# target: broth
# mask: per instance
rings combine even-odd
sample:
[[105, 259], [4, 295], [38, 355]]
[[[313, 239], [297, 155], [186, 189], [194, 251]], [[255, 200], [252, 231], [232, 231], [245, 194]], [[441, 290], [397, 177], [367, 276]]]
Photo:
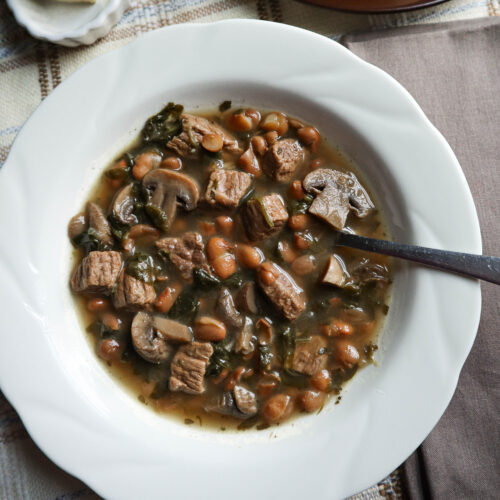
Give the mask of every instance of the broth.
[[[314, 170], [330, 169], [362, 178], [351, 160], [322, 138], [312, 145], [300, 138], [301, 123], [288, 117], [288, 130], [276, 138], [296, 141], [307, 156], [286, 181], [273, 181], [266, 174], [251, 172], [251, 188], [235, 208], [213, 207], [201, 200], [210, 174], [215, 171], [229, 170], [245, 171], [245, 164], [238, 159], [243, 153], [210, 152], [200, 146], [195, 158], [181, 157], [157, 141], [144, 143], [144, 133], [109, 165], [87, 200], [95, 202], [107, 215], [114, 233], [112, 244], [102, 247], [92, 231], [89, 238], [89, 214], [84, 215], [88, 232], [74, 235], [76, 271], [87, 252], [119, 251], [125, 266], [121, 273], [141, 272], [141, 255], [154, 261], [155, 275], [150, 284], [154, 289], [155, 299], [141, 306], [136, 304], [114, 307], [108, 295], [117, 293], [116, 284], [106, 292], [81, 290], [75, 296], [82, 320], [98, 355], [104, 358], [112, 374], [145, 404], [159, 412], [177, 416], [187, 424], [226, 429], [265, 428], [305, 411], [319, 411], [330, 398], [339, 396], [343, 384], [365, 365], [372, 362], [378, 335], [388, 310], [390, 283], [390, 261], [385, 257], [335, 246], [335, 232], [322, 219], [306, 214], [314, 197], [307, 194], [298, 201], [290, 188], [294, 180], [301, 181]], [[118, 192], [131, 182], [141, 185], [133, 173], [141, 152], [154, 150], [163, 163], [154, 167], [165, 168], [167, 158], [181, 159], [182, 167], [178, 172], [193, 179], [200, 186], [201, 202], [191, 211], [178, 210], [168, 230], [151, 231], [150, 237], [131, 239], [129, 231], [134, 224], [124, 229], [112, 218]], [[131, 341], [131, 324], [139, 310], [147, 316], [165, 318], [190, 326], [195, 342], [209, 343], [213, 351], [203, 377], [203, 392], [196, 394], [171, 389], [172, 359], [181, 344], [168, 340], [169, 357], [159, 363], [148, 362]], [[221, 238], [229, 245], [222, 258], [236, 262], [237, 270], [228, 277], [218, 275], [209, 260], [205, 274], [199, 272], [188, 280], [172, 258], [160, 253], [156, 242], [164, 238], [182, 237], [189, 232], [200, 233], [204, 247], [211, 238]], [[290, 321], [266, 293], [263, 280], [265, 264], [249, 268], [238, 252], [241, 244], [250, 245], [277, 268], [269, 267], [270, 273], [285, 271], [306, 297], [304, 310]], [[289, 219], [277, 233], [255, 242], [248, 237], [249, 218], [245, 219], [246, 204], [265, 198], [271, 193], [277, 194], [285, 204]], [[247, 353], [234, 351], [240, 330], [222, 321], [226, 332], [223, 340], [206, 340], [206, 332], [199, 338], [198, 332], [212, 330], [199, 319], [205, 317], [215, 321], [213, 330], [220, 329], [221, 315], [216, 312], [222, 289], [228, 289], [240, 317], [251, 324], [253, 349]], [[388, 238], [387, 230], [376, 203], [370, 213], [360, 219], [351, 209], [344, 230], [376, 238]], [[266, 161], [266, 153], [259, 157], [250, 145], [252, 137], [267, 134], [260, 128], [265, 120], [249, 132], [232, 131], [244, 151], [252, 150], [259, 167]], [[333, 253], [344, 268], [346, 282], [341, 286], [321, 282]], [[244, 284], [256, 282], [260, 285], [248, 285], [257, 295], [257, 313], [242, 309], [239, 298]], [[238, 110], [196, 113], [214, 123], [226, 126]], [[158, 299], [168, 286], [179, 294], [166, 312]], [[150, 227], [160, 224], [136, 203], [137, 221]], [[298, 224], [306, 222], [307, 228], [292, 230], [293, 215], [299, 215]], [[312, 362], [307, 350], [314, 342], [319, 348]], [[222, 215], [232, 220], [231, 232], [222, 223]], [[194, 314], [186, 304], [196, 301], [198, 305]], [[237, 396], [251, 399], [249, 405], [241, 401], [239, 408]], [[299, 353], [302, 349], [305, 361], [302, 368]], [[368, 197], [373, 201], [374, 197], [364, 185]], [[270, 135], [267, 151], [272, 147]]]

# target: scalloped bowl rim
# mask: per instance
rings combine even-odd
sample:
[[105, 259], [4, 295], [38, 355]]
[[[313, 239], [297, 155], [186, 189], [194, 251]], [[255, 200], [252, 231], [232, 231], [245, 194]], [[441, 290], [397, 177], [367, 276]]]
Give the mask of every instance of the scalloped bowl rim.
[[[320, 415], [305, 416], [267, 432], [215, 433], [160, 417], [118, 388], [84, 340], [67, 286], [71, 249], [64, 232], [68, 218], [78, 210], [105, 163], [131, 139], [145, 119], [171, 98], [190, 104], [215, 104], [227, 98], [265, 107], [280, 107], [319, 126], [327, 138], [341, 145], [359, 163], [383, 206], [393, 235], [412, 243], [478, 253], [482, 252], [478, 219], [468, 186], [454, 153], [406, 90], [389, 75], [365, 62], [334, 41], [301, 29], [262, 21], [232, 20], [208, 24], [176, 25], [152, 32], [121, 48], [93, 60], [68, 78], [43, 102], [20, 131], [0, 175], [0, 224], [12, 237], [0, 245], [0, 266], [5, 284], [0, 290], [0, 309], [5, 319], [0, 332], [0, 386], [37, 444], [59, 466], [78, 477], [106, 498], [160, 497], [169, 478], [169, 493], [178, 499], [202, 492], [223, 498], [267, 498], [271, 490], [295, 500], [313, 492], [315, 498], [341, 498], [374, 484], [404, 461], [432, 430], [449, 403], [478, 328], [481, 300], [478, 282], [406, 264], [396, 264], [393, 298], [378, 357], [379, 366], [363, 369], [349, 386], [340, 405], [328, 405]], [[161, 48], [180, 38], [184, 41], [177, 60], [164, 69]], [[221, 62], [212, 63], [207, 56], [222, 46], [235, 58], [230, 69]], [[250, 470], [259, 478], [241, 485]], [[15, 222], [7, 209], [15, 206], [17, 215]], [[252, 62], [267, 71], [253, 72]], [[99, 135], [93, 131], [98, 119]], [[108, 79], [97, 78], [107, 71]]]

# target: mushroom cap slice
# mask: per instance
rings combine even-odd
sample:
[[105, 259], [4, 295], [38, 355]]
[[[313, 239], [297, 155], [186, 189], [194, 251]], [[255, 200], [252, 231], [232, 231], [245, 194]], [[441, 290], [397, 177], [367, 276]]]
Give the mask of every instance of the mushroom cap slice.
[[162, 230], [167, 231], [171, 225], [175, 218], [177, 207], [180, 207], [187, 211], [193, 210], [197, 205], [200, 193], [199, 187], [195, 180], [184, 174], [168, 169], [159, 168], [150, 171], [143, 179], [143, 186], [152, 192], [150, 205], [162, 212], [161, 219], [158, 224]]
[[343, 262], [338, 255], [332, 254], [329, 258], [327, 268], [321, 282], [334, 285], [338, 287], [342, 287], [345, 285], [348, 275]]
[[156, 316], [145, 312], [139, 312], [135, 316], [132, 322], [131, 329], [132, 342], [137, 353], [145, 360], [152, 363], [161, 363], [167, 360], [173, 353], [173, 348], [168, 341], [183, 342], [188, 342], [192, 341], [192, 333], [190, 328], [180, 323], [160, 316]]
[[97, 236], [104, 244], [109, 245], [113, 245], [113, 237], [112, 237], [110, 225], [101, 207], [93, 202], [89, 202], [87, 205], [88, 222], [89, 226], [95, 230]]
[[309, 208], [309, 212], [321, 218], [333, 226], [336, 230], [342, 230], [345, 224], [348, 215], [351, 210], [355, 212], [357, 216], [361, 218], [365, 217], [373, 210], [374, 206], [369, 196], [354, 174], [328, 169], [318, 169], [308, 174], [303, 181], [304, 190], [309, 193], [317, 195], [315, 199]]
[[113, 200], [112, 205], [112, 212], [116, 219], [123, 224], [130, 225], [138, 224], [137, 218], [133, 212], [134, 208], [134, 199], [132, 193], [133, 184], [129, 184], [118, 191]]

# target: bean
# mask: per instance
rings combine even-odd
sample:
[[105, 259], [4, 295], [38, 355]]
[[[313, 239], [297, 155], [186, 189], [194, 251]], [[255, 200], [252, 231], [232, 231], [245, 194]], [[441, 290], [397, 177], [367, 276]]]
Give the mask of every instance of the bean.
[[170, 310], [181, 290], [180, 284], [174, 284], [164, 289], [164, 291], [157, 296], [155, 303], [156, 308], [159, 312], [166, 313]]
[[244, 366], [239, 366], [232, 372], [230, 374], [226, 381], [225, 388], [224, 386], [225, 391], [229, 391], [233, 390], [236, 384], [240, 382], [242, 376], [245, 371], [245, 370]]
[[296, 180], [291, 183], [289, 190], [290, 194], [290, 195], [293, 199], [297, 200], [301, 200], [305, 195], [305, 192], [302, 186], [302, 182], [300, 180]]
[[274, 131], [270, 131], [265, 134], [264, 137], [266, 141], [269, 145], [273, 145], [278, 139], [278, 132]]
[[215, 224], [217, 228], [220, 232], [226, 236], [230, 236], [232, 235], [234, 223], [232, 218], [226, 215], [222, 215], [215, 218]]
[[304, 127], [305, 126], [302, 122], [298, 120], [293, 118], [289, 118], [288, 120], [290, 125], [291, 126], [296, 129], [299, 129]]
[[253, 108], [249, 108], [244, 111], [245, 116], [247, 116], [251, 121], [252, 125], [252, 129], [256, 128], [259, 124], [261, 120], [261, 116], [259, 112]]
[[236, 252], [236, 256], [241, 266], [246, 268], [253, 269], [257, 268], [261, 263], [264, 259], [262, 252], [257, 248], [250, 245], [241, 243], [237, 245]]
[[279, 136], [283, 136], [288, 130], [288, 120], [286, 116], [282, 113], [276, 112], [272, 112], [265, 116], [260, 125], [263, 130], [270, 131], [275, 131]]
[[239, 165], [248, 173], [253, 175], [256, 177], [260, 177], [262, 174], [262, 169], [256, 156], [251, 148], [249, 148], [242, 154], [238, 160]]
[[289, 395], [285, 394], [278, 394], [268, 399], [264, 404], [262, 410], [262, 415], [265, 420], [269, 423], [276, 423], [280, 422], [284, 420], [289, 416], [293, 409], [293, 403], [292, 399]]
[[306, 214], [298, 214], [290, 216], [288, 220], [288, 224], [290, 228], [294, 231], [303, 231], [309, 226], [311, 222], [311, 218]]
[[329, 371], [325, 369], [322, 369], [313, 374], [310, 380], [311, 385], [316, 389], [320, 391], [326, 392], [330, 386], [331, 378]]
[[316, 152], [320, 139], [320, 135], [318, 131], [313, 127], [307, 126], [297, 130], [297, 135], [301, 142], [302, 142], [307, 146], [309, 146], [312, 152]]
[[296, 258], [291, 265], [292, 271], [296, 274], [301, 276], [309, 274], [314, 271], [316, 267], [315, 260], [314, 256], [310, 255], [303, 255]]
[[306, 390], [299, 395], [298, 401], [301, 408], [310, 413], [319, 410], [323, 404], [325, 399], [325, 393], [311, 390]]
[[159, 238], [160, 234], [159, 230], [154, 227], [150, 225], [144, 224], [137, 224], [131, 228], [129, 232], [129, 238], [135, 239], [138, 238], [146, 238], [149, 240], [155, 240]]
[[133, 239], [131, 238], [125, 238], [122, 242], [121, 244], [123, 249], [124, 250], [128, 253], [131, 253], [133, 250], [135, 246], [135, 243]]
[[214, 153], [218, 152], [222, 149], [223, 145], [223, 138], [218, 134], [208, 134], [203, 137], [201, 143], [202, 147], [206, 150]]
[[171, 156], [162, 161], [161, 168], [166, 168], [172, 170], [178, 170], [182, 169], [182, 161], [179, 157]]
[[321, 158], [316, 158], [312, 160], [311, 160], [309, 164], [309, 169], [311, 170], [315, 170], [322, 167], [324, 163], [324, 160]]
[[265, 285], [270, 285], [275, 282], [279, 274], [270, 262], [265, 262], [261, 264], [258, 270], [259, 278]]
[[298, 233], [294, 233], [294, 244], [297, 249], [301, 250], [305, 250], [309, 248], [310, 244], [310, 242], [303, 237], [303, 236]]
[[158, 167], [161, 162], [161, 157], [159, 154], [152, 152], [146, 152], [137, 156], [135, 160], [134, 165], [132, 169], [132, 174], [135, 179], [140, 180], [151, 170]]
[[278, 252], [279, 250], [281, 256], [285, 262], [289, 264], [293, 262], [296, 258], [297, 257], [297, 253], [293, 250], [290, 244], [286, 241], [280, 241], [278, 244]]
[[201, 221], [199, 222], [200, 230], [203, 235], [210, 236], [211, 236], [216, 234], [216, 228], [214, 222]]
[[109, 300], [105, 298], [97, 297], [95, 298], [89, 299], [87, 303], [87, 309], [91, 312], [95, 312], [105, 310], [109, 308], [110, 306]]
[[275, 381], [270, 380], [266, 380], [258, 383], [257, 388], [257, 394], [262, 398], [268, 397], [278, 385], [279, 384]]
[[112, 361], [119, 360], [123, 352], [123, 347], [120, 342], [111, 338], [107, 338], [109, 339], [104, 339], [100, 342], [98, 350], [98, 355], [103, 359], [107, 361]]
[[251, 140], [251, 144], [253, 151], [259, 155], [259, 156], [263, 156], [267, 150], [267, 144], [265, 139], [261, 136], [253, 136]]
[[114, 331], [118, 331], [120, 329], [121, 321], [116, 315], [110, 312], [104, 312], [101, 316], [101, 320], [104, 325], [110, 329]]
[[226, 328], [224, 324], [220, 321], [212, 317], [206, 316], [202, 316], [195, 321], [194, 328], [194, 333], [197, 339], [204, 341], [216, 342], [224, 339], [226, 335]]
[[339, 319], [333, 319], [328, 326], [329, 330], [329, 336], [335, 336], [350, 335], [353, 333], [354, 329], [351, 324], [346, 322]]
[[236, 272], [236, 263], [235, 259], [233, 255], [228, 253], [219, 257], [212, 262], [212, 266], [216, 274], [222, 279], [226, 279], [230, 276]]
[[227, 125], [232, 131], [239, 132], [246, 132], [250, 131], [253, 127], [252, 118], [240, 112], [241, 113], [236, 113], [229, 116], [227, 120]]
[[347, 368], [351, 368], [359, 362], [360, 356], [358, 351], [355, 346], [343, 339], [336, 342], [334, 349], [334, 353], [337, 360], [340, 364]]
[[206, 249], [209, 261], [212, 261], [223, 255], [229, 251], [230, 247], [229, 243], [225, 239], [218, 237], [213, 237], [208, 240], [206, 245]]

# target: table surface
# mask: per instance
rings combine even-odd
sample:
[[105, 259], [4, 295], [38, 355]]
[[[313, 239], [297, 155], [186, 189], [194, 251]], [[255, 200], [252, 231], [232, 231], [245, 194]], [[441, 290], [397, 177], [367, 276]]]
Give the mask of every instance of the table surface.
[[[207, 22], [231, 18], [249, 18], [282, 22], [314, 31], [336, 40], [346, 33], [364, 30], [500, 15], [500, 0], [452, 0], [440, 6], [400, 14], [366, 15], [341, 13], [303, 4], [292, 0], [133, 0], [119, 23], [106, 37], [90, 47], [66, 48], [35, 40], [22, 28], [17, 25], [4, 2], [0, 2], [0, 169], [6, 159], [11, 145], [22, 125], [40, 102], [63, 80], [88, 60], [125, 44], [146, 32], [168, 25], [189, 22]], [[0, 393], [0, 498], [11, 499], [23, 498], [48, 499], [99, 498], [93, 492], [77, 479], [67, 474], [48, 460], [29, 437], [15, 411]], [[378, 484], [352, 497], [354, 499], [403, 498], [400, 474], [398, 470]]]

